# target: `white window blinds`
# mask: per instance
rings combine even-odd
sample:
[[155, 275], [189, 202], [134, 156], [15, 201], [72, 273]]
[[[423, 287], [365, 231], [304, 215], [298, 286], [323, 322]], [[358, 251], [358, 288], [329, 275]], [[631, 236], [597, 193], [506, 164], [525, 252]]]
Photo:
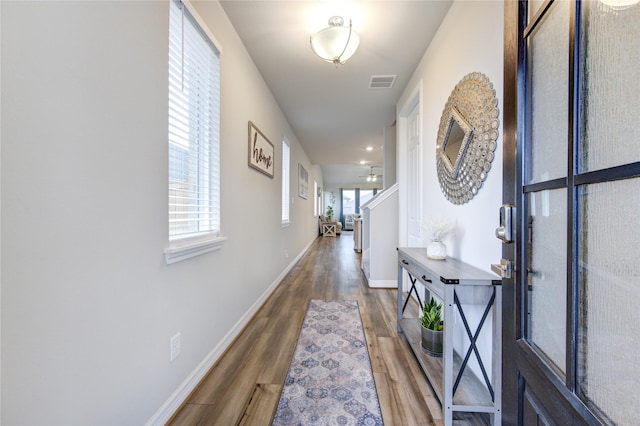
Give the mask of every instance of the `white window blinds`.
[[174, 239], [203, 234], [218, 234], [220, 229], [220, 184], [219, 129], [220, 107], [220, 69], [219, 52], [191, 14], [181, 2], [170, 1], [169, 59], [169, 127], [168, 131], [169, 149], [169, 238]]
[[289, 207], [290, 191], [290, 146], [284, 138], [282, 144], [282, 223], [286, 224], [290, 222], [290, 211]]

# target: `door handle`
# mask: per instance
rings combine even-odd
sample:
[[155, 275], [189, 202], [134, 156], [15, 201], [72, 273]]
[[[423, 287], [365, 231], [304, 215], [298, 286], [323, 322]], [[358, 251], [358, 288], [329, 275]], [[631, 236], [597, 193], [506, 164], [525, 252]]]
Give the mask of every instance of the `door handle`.
[[510, 242], [511, 238], [507, 231], [506, 227], [502, 226], [499, 227], [495, 229], [495, 236], [499, 239], [500, 239], [504, 242]]
[[501, 259], [500, 264], [492, 264], [491, 267], [492, 271], [497, 274], [502, 278], [506, 278], [508, 279], [512, 278], [513, 267], [513, 263], [510, 261], [505, 259]]

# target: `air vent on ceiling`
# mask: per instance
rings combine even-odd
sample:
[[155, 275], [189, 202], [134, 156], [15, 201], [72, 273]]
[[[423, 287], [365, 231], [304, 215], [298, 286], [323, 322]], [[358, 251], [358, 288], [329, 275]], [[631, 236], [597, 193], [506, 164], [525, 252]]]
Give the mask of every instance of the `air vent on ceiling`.
[[371, 77], [369, 88], [372, 89], [387, 89], [392, 87], [394, 83], [397, 76], [395, 75], [375, 75]]

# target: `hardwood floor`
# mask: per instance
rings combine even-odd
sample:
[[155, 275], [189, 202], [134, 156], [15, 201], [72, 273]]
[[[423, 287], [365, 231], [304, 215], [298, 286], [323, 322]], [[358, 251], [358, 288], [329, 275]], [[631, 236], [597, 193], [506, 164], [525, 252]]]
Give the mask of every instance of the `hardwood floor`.
[[269, 425], [275, 411], [304, 316], [310, 299], [345, 299], [358, 301], [385, 425], [442, 425], [441, 408], [408, 347], [396, 330], [396, 291], [388, 289], [369, 289], [360, 270], [360, 255], [353, 250], [352, 233], [344, 233], [336, 238], [318, 238], [307, 253], [284, 279], [247, 327], [211, 370], [171, 421], [170, 425]]

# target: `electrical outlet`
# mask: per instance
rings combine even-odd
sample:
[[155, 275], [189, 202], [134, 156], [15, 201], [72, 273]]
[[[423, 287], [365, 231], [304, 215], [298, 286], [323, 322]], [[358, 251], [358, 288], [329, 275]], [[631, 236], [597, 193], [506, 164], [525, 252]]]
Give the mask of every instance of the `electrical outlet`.
[[181, 349], [181, 335], [182, 334], [178, 333], [170, 339], [170, 361], [172, 362], [180, 355]]
[[288, 259], [289, 255], [287, 250], [284, 250], [284, 255], [285, 259]]

